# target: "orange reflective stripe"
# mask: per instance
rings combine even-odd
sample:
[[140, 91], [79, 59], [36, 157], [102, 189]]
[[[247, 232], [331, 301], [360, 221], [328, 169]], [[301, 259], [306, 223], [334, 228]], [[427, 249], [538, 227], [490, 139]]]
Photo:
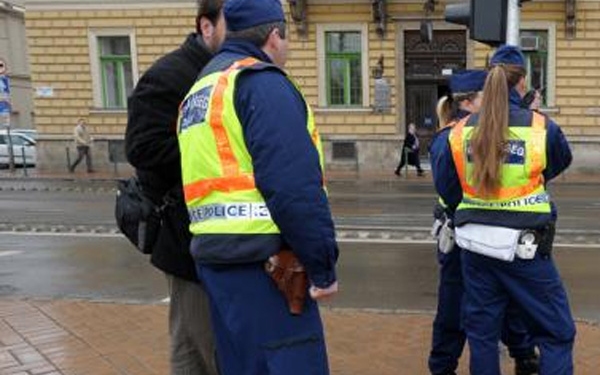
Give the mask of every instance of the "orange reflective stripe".
[[185, 201], [189, 202], [195, 199], [201, 199], [205, 197], [210, 193], [214, 191], [226, 193], [227, 192], [250, 190], [255, 189], [255, 183], [253, 175], [247, 175], [242, 175], [216, 178], [201, 180], [188, 184], [184, 186]]
[[546, 126], [545, 125], [545, 120], [544, 116], [536, 112], [533, 112], [532, 122], [531, 151], [530, 180], [537, 180], [537, 176], [543, 176], [542, 172], [544, 167], [543, 162], [545, 156], [543, 152], [545, 139], [544, 134]]
[[259, 62], [257, 59], [249, 57], [234, 63], [219, 77], [211, 103], [211, 116], [209, 122], [213, 132], [216, 142], [217, 150], [219, 155], [224, 176], [233, 176], [239, 174], [239, 164], [233, 152], [223, 121], [224, 99], [224, 94], [229, 84], [229, 77], [236, 69], [253, 65]]
[[466, 193], [473, 195], [474, 190], [468, 184], [466, 178], [466, 159], [463, 147], [463, 132], [464, 128], [467, 123], [469, 116], [467, 116], [455, 125], [451, 131], [451, 148], [456, 169], [463, 191]]
[[317, 127], [315, 127], [312, 132], [311, 136], [314, 145], [317, 146], [319, 141], [319, 134], [316, 128]]

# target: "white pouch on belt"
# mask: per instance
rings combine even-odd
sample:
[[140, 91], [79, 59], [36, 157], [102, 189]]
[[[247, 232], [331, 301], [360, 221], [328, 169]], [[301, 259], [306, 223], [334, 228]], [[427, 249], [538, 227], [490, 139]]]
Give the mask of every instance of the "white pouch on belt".
[[493, 226], [478, 224], [468, 224], [455, 228], [457, 244], [462, 248], [485, 256], [509, 262], [513, 262], [518, 244], [521, 230], [512, 229], [503, 227]]
[[455, 241], [455, 233], [454, 229], [451, 225], [452, 221], [447, 219], [440, 229], [438, 239], [438, 248], [441, 253], [446, 254], [450, 253], [454, 249]]

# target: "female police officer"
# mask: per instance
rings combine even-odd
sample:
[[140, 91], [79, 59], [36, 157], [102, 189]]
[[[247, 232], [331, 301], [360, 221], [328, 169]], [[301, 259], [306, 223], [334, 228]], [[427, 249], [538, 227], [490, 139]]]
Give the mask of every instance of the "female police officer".
[[573, 374], [572, 356], [575, 328], [564, 288], [551, 256], [556, 212], [546, 191], [546, 182], [555, 177], [568, 167], [572, 159], [569, 147], [559, 127], [551, 120], [539, 114], [519, 107], [525, 91], [525, 59], [518, 47], [504, 46], [497, 50], [490, 62], [491, 67], [485, 85], [480, 113], [461, 121], [448, 132], [445, 147], [432, 151], [433, 174], [437, 191], [450, 208], [455, 208], [456, 241], [462, 248], [462, 266], [465, 288], [463, 321], [471, 352], [470, 373], [480, 375], [500, 375], [498, 346], [503, 320], [509, 300], [514, 301], [521, 310], [536, 344], [540, 350], [540, 375]]
[[[435, 218], [434, 233], [438, 240], [438, 261], [440, 265], [437, 312], [433, 325], [432, 347], [429, 358], [429, 368], [432, 375], [447, 375], [454, 374], [466, 340], [466, 335], [460, 323], [464, 287], [461, 266], [461, 248], [454, 243], [454, 236], [452, 227], [454, 212], [440, 200], [434, 211]], [[473, 113], [479, 112], [484, 84], [488, 73], [483, 70], [465, 70], [451, 75], [449, 82], [451, 95], [443, 97], [438, 103], [437, 112], [440, 129], [432, 143], [431, 150], [435, 152], [446, 145], [448, 133], [457, 122]], [[506, 315], [505, 323], [502, 329], [502, 341], [508, 346], [511, 357], [515, 358], [515, 375], [528, 375], [538, 373], [537, 359], [533, 345], [517, 309], [511, 303]]]

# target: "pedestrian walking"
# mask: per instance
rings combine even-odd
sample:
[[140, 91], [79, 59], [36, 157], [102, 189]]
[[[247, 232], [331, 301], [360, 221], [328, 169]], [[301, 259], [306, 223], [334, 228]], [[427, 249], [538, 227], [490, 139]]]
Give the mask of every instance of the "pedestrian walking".
[[411, 165], [416, 167], [418, 176], [423, 176], [424, 172], [420, 164], [420, 142], [418, 136], [416, 132], [416, 127], [414, 123], [410, 123], [408, 127], [408, 131], [404, 140], [403, 145], [401, 151], [401, 156], [400, 161], [394, 173], [398, 176], [402, 175], [401, 174], [401, 170], [406, 164]]
[[[433, 232], [438, 241], [437, 256], [440, 267], [439, 276], [437, 312], [433, 323], [432, 346], [428, 362], [431, 375], [446, 375], [455, 374], [466, 340], [466, 335], [461, 322], [464, 289], [461, 262], [462, 249], [455, 243], [454, 224], [454, 212], [440, 198], [434, 209], [435, 222]], [[440, 129], [432, 141], [430, 150], [434, 154], [445, 147], [447, 136], [455, 124], [473, 113], [478, 113], [480, 108], [483, 88], [487, 74], [485, 70], [467, 70], [453, 74], [450, 78], [449, 85], [451, 93], [438, 101], [437, 110]], [[538, 374], [537, 356], [531, 338], [515, 304], [511, 301], [506, 313], [502, 330], [502, 340], [509, 350], [510, 356], [515, 359], [515, 375]]]
[[85, 120], [83, 118], [79, 118], [77, 122], [73, 132], [74, 140], [78, 154], [77, 158], [74, 163], [69, 166], [69, 172], [73, 173], [78, 164], [85, 158], [86, 165], [88, 173], [93, 173], [90, 146], [91, 148], [92, 139], [87, 128]]
[[179, 106], [201, 71], [222, 43], [225, 35], [225, 29], [222, 11], [223, 0], [197, 0], [196, 30], [188, 35], [180, 47], [157, 60], [140, 79], [128, 101], [128, 122], [126, 130], [126, 151], [129, 162], [136, 168], [136, 174], [145, 193], [159, 206], [163, 206], [160, 229], [150, 259], [152, 264], [165, 273], [168, 282], [170, 299], [169, 308], [170, 364], [172, 375], [186, 375], [191, 374], [214, 375], [218, 374], [208, 297], [196, 274], [195, 264], [189, 252], [191, 237], [189, 230], [189, 220], [184, 201], [176, 126]]
[[198, 81], [187, 96], [180, 109], [179, 136], [185, 197], [191, 221], [190, 229], [193, 235], [191, 249], [201, 279], [209, 295], [220, 369], [223, 375], [329, 375], [323, 327], [316, 301], [334, 294], [337, 290], [335, 267], [338, 251], [331, 214], [323, 181], [323, 155], [321, 142], [311, 110], [298, 88], [283, 69], [287, 59], [288, 36], [283, 8], [280, 0], [228, 0], [224, 7], [227, 29], [227, 38], [219, 53], [203, 71]]
[[518, 46], [501, 46], [490, 59], [490, 69], [485, 84], [480, 112], [460, 121], [446, 134], [447, 144], [438, 152], [432, 152], [434, 181], [437, 191], [449, 207], [455, 208], [454, 221], [457, 243], [462, 249], [462, 264], [464, 283], [464, 325], [471, 353], [470, 370], [473, 375], [500, 375], [498, 345], [507, 308], [511, 300], [521, 310], [529, 331], [540, 352], [539, 373], [543, 375], [557, 374], [566, 375], [573, 374], [572, 352], [575, 334], [575, 328], [564, 287], [553, 260], [552, 248], [557, 214], [546, 189], [547, 182], [557, 176], [570, 165], [572, 158], [569, 146], [559, 127], [550, 119], [528, 109], [520, 108], [525, 91], [526, 61]]

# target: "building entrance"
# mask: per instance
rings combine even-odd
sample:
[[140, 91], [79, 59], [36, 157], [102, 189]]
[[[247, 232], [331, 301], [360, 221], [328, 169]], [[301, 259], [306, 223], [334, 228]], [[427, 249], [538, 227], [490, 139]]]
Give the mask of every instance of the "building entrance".
[[433, 39], [431, 43], [422, 42], [419, 30], [407, 30], [404, 35], [405, 77], [405, 123], [407, 127], [411, 123], [415, 124], [420, 142], [422, 155], [426, 155], [430, 141], [435, 133], [437, 125], [436, 107], [438, 99], [447, 94], [448, 90], [447, 77], [455, 71], [466, 68], [466, 32], [461, 30], [442, 30], [433, 32]]

